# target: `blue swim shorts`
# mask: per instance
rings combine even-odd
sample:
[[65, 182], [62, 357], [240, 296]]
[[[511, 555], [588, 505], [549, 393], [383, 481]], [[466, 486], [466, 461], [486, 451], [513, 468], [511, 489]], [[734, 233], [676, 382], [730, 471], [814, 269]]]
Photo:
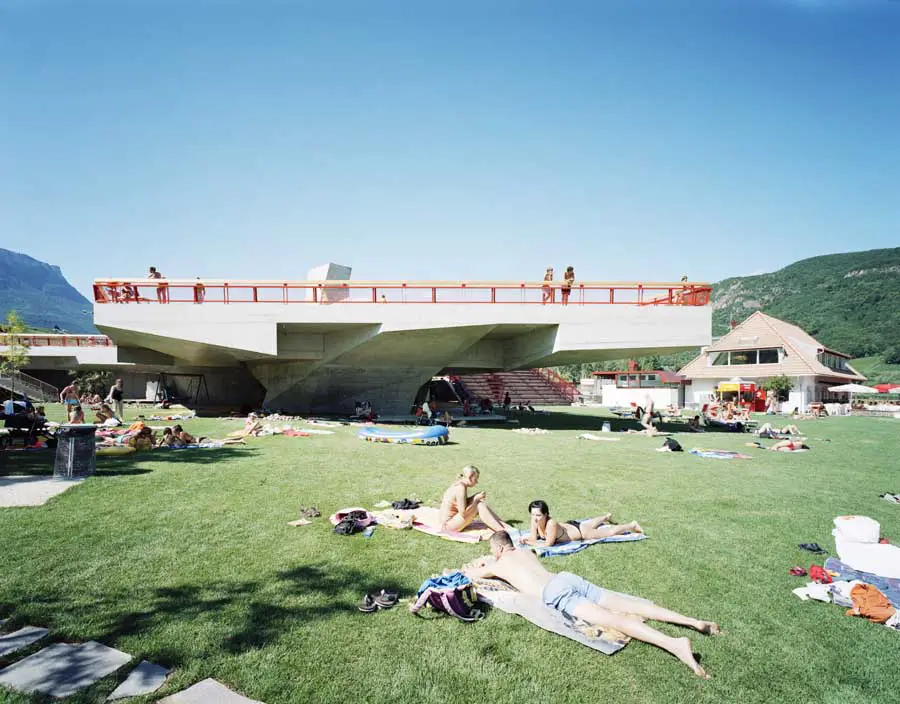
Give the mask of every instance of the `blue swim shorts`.
[[606, 594], [605, 590], [572, 573], [560, 572], [553, 577], [543, 589], [542, 600], [546, 605], [572, 617], [572, 612], [579, 604], [590, 603], [602, 606]]

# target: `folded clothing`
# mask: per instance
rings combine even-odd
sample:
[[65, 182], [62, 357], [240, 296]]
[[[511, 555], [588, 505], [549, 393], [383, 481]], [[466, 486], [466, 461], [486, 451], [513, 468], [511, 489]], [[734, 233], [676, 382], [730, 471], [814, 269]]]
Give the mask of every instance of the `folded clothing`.
[[555, 544], [551, 546], [538, 546], [520, 544], [518, 540], [529, 535], [528, 531], [510, 528], [509, 533], [515, 545], [520, 549], [532, 549], [540, 557], [560, 556], [573, 554], [585, 549], [591, 545], [598, 543], [629, 542], [647, 539], [648, 535], [641, 533], [627, 533], [600, 539], [573, 541]]

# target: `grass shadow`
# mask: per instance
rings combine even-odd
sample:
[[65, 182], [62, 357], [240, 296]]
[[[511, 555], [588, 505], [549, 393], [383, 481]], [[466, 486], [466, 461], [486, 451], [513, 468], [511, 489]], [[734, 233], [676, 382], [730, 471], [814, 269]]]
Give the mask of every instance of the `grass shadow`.
[[[258, 453], [258, 449], [241, 446], [229, 446], [220, 448], [208, 449], [159, 450], [116, 456], [98, 457], [96, 463], [97, 471], [95, 476], [118, 476], [146, 474], [153, 470], [142, 466], [146, 462], [175, 464], [205, 465], [248, 458]], [[7, 453], [0, 450], [0, 477], [14, 474], [33, 475], [52, 475], [56, 452], [55, 448]]]

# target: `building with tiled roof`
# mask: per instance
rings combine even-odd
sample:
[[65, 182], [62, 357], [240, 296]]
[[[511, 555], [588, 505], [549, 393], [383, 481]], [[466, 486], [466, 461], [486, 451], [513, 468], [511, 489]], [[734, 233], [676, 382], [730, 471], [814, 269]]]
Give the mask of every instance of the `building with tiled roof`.
[[786, 403], [787, 407], [805, 409], [810, 402], [835, 400], [835, 395], [827, 391], [828, 387], [866, 380], [849, 363], [849, 355], [827, 348], [800, 328], [757, 311], [707, 348], [678, 372], [690, 381], [686, 391], [686, 401], [701, 404], [707, 403], [724, 389], [731, 391], [753, 384], [756, 388], [768, 378], [784, 375], [794, 380], [794, 386]]

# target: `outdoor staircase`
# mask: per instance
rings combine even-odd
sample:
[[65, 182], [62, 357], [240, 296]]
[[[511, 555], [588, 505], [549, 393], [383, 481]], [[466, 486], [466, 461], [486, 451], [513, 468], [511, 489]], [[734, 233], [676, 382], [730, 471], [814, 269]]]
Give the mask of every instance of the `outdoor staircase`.
[[26, 394], [32, 402], [46, 403], [59, 401], [59, 392], [57, 388], [22, 372], [0, 372], [0, 388], [19, 395]]
[[509, 392], [513, 405], [529, 402], [533, 405], [570, 405], [577, 397], [577, 386], [561, 377], [550, 369], [531, 369], [518, 371], [459, 375], [464, 387], [469, 394], [478, 398], [490, 398], [496, 406], [502, 403], [505, 393]]

